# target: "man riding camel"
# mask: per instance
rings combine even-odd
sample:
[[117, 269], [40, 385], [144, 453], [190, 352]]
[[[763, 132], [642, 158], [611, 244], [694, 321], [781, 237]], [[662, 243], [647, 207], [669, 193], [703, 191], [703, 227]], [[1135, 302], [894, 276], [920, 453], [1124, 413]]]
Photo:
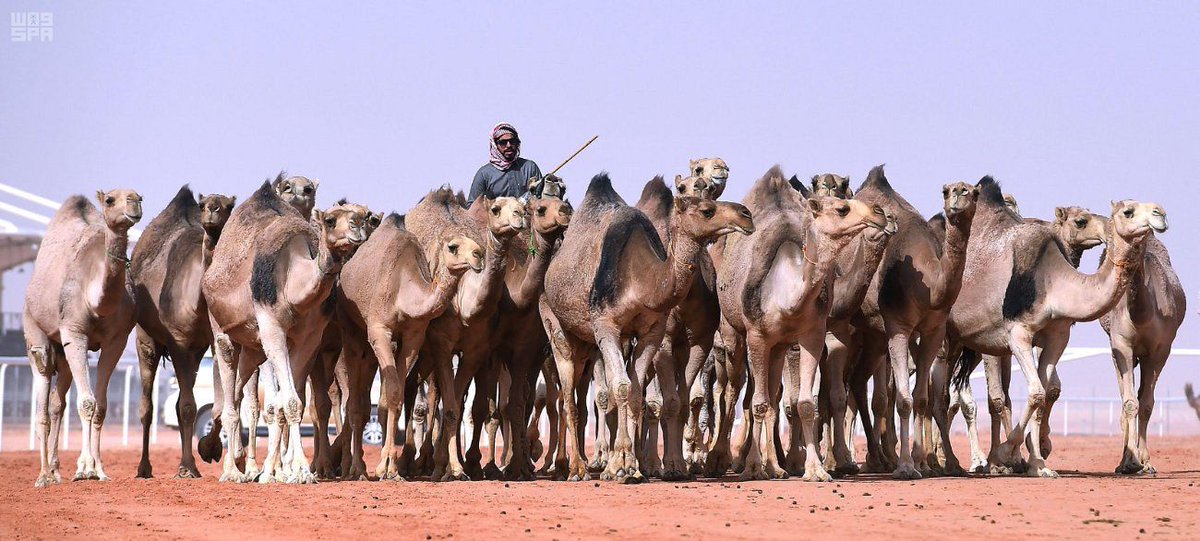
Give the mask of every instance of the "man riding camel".
[[493, 128], [490, 139], [490, 161], [478, 169], [471, 186], [469, 200], [473, 201], [480, 195], [492, 198], [507, 196], [521, 198], [527, 194], [532, 179], [540, 180], [542, 175], [538, 165], [532, 161], [520, 157], [520, 140], [516, 129], [509, 123], [500, 123]]

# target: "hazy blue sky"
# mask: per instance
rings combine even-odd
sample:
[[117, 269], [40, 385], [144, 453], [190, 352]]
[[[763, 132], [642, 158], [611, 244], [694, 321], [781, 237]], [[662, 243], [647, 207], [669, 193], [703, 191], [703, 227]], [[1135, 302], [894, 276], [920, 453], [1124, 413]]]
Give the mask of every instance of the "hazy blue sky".
[[[874, 164], [887, 163], [888, 178], [924, 213], [939, 210], [941, 184], [994, 174], [1029, 216], [1049, 217], [1056, 205], [1079, 204], [1107, 214], [1109, 199], [1137, 198], [1165, 204], [1173, 227], [1164, 237], [1190, 296], [1195, 294], [1200, 274], [1195, 245], [1200, 229], [1193, 196], [1200, 137], [1200, 7], [1191, 2], [1156, 2], [1074, 9], [1033, 3], [1001, 8], [850, 4], [805, 8], [768, 3], [659, 2], [569, 6], [562, 2], [412, 3], [401, 8], [382, 3], [342, 7], [238, 2], [187, 13], [157, 1], [128, 3], [5, 1], [6, 12], [53, 11], [53, 43], [0, 43], [0, 180], [54, 198], [116, 186], [134, 187], [145, 194], [147, 214], [157, 212], [184, 181], [199, 191], [245, 195], [280, 168], [321, 179], [320, 204], [345, 196], [383, 210], [406, 210], [429, 188], [447, 182], [464, 189], [487, 156], [487, 132], [496, 121], [512, 121], [522, 133], [524, 155], [549, 169], [594, 133], [601, 139], [562, 172], [577, 199], [595, 172], [608, 169], [627, 200], [653, 175], [682, 173], [689, 158], [721, 155], [733, 169], [727, 197], [739, 200], [748, 185], [774, 163], [802, 176], [823, 172], [849, 173], [856, 185]], [[1075, 345], [1106, 345], [1097, 324], [1077, 328]], [[1197, 347], [1196, 300], [1177, 345]], [[1095, 269], [1095, 254], [1083, 267]]]

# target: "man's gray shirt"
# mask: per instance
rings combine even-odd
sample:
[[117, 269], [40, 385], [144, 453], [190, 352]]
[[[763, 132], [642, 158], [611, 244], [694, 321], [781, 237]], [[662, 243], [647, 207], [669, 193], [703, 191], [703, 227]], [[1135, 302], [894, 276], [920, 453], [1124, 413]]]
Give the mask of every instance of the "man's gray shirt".
[[526, 194], [528, 181], [531, 176], [541, 176], [540, 168], [533, 161], [518, 157], [507, 171], [500, 170], [490, 163], [483, 165], [475, 174], [470, 190], [469, 201], [475, 201], [480, 194], [492, 198], [505, 196], [519, 198]]

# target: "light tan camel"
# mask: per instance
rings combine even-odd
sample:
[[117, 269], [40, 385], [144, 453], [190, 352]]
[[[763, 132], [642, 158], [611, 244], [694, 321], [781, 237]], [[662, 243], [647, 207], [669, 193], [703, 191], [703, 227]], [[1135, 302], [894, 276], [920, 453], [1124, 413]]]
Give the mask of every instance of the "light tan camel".
[[152, 478], [152, 467], [148, 456], [153, 412], [153, 386], [160, 361], [165, 357], [172, 361], [179, 389], [177, 408], [181, 442], [181, 460], [176, 478], [200, 478], [193, 453], [193, 431], [197, 412], [193, 389], [202, 356], [213, 345], [206, 304], [200, 290], [200, 279], [211, 258], [211, 254], [235, 203], [235, 198], [221, 195], [201, 196], [199, 203], [189, 187], [184, 185], [163, 211], [148, 224], [133, 251], [128, 273], [133, 286], [137, 311], [137, 347], [142, 385], [140, 416], [142, 424], [142, 452], [137, 477]]
[[[135, 303], [133, 293], [127, 282], [127, 252], [128, 230], [142, 218], [142, 198], [136, 191], [119, 189], [95, 194], [101, 210], [82, 195], [72, 196], [65, 201], [50, 222], [36, 257], [33, 274], [26, 290], [23, 325], [27, 350], [33, 373], [33, 392], [38, 422], [40, 471], [34, 485], [39, 488], [60, 482], [58, 451], [58, 440], [66, 396], [74, 379], [78, 386], [76, 406], [83, 427], [81, 448], [75, 479], [108, 480], [100, 456], [100, 435], [106, 414], [108, 383], [135, 323]], [[92, 388], [87, 353], [99, 349], [97, 386]], [[50, 396], [50, 379], [57, 374], [55, 394]]]
[[[449, 307], [429, 324], [427, 337], [420, 350], [420, 370], [423, 378], [436, 371], [437, 392], [441, 399], [441, 422], [433, 459], [433, 479], [442, 481], [469, 480], [460, 458], [458, 438], [467, 385], [489, 359], [492, 338], [492, 324], [504, 289], [505, 263], [517, 233], [525, 228], [525, 207], [515, 198], [503, 197], [491, 200], [481, 196], [465, 210], [460, 198], [455, 197], [447, 187], [430, 194], [407, 215], [405, 225], [423, 245], [427, 254], [439, 249], [447, 235], [464, 236], [474, 240], [486, 250], [483, 272], [464, 275]], [[456, 371], [451, 361], [456, 354], [459, 359]], [[436, 404], [431, 398], [430, 409]]]
[[[832, 284], [836, 258], [855, 236], [868, 227], [885, 228], [887, 223], [883, 208], [856, 200], [816, 197], [807, 199], [790, 186], [776, 165], [753, 186], [743, 202], [757, 217], [761, 232], [749, 238], [726, 237], [715, 246], [719, 296], [723, 318], [721, 338], [734, 363], [748, 364], [753, 384], [752, 415], [752, 440], [742, 474], [743, 479], [785, 478], [789, 474], [778, 465], [774, 433], [782, 388], [784, 406], [790, 416], [798, 417], [806, 446], [805, 481], [829, 480], [816, 451], [815, 424], [818, 412], [813, 392], [818, 365], [824, 346], [827, 319], [832, 303]], [[783, 366], [788, 348], [799, 348], [798, 364]], [[729, 447], [718, 441], [708, 459]], [[728, 430], [725, 426], [718, 438], [728, 439]]]
[[461, 277], [469, 270], [482, 271], [484, 250], [469, 237], [448, 230], [438, 249], [428, 253], [414, 235], [405, 229], [404, 217], [392, 213], [342, 270], [336, 294], [343, 338], [342, 351], [350, 376], [348, 403], [348, 422], [353, 456], [343, 455], [350, 463], [343, 471], [345, 479], [364, 479], [366, 474], [362, 456], [362, 433], [370, 405], [370, 388], [377, 369], [381, 371], [380, 420], [385, 428], [384, 446], [375, 473], [381, 479], [398, 477], [395, 445], [400, 409], [404, 402], [406, 380], [416, 361], [430, 321], [444, 313], [459, 288]]
[[272, 188], [281, 199], [299, 210], [304, 217], [309, 217], [315, 205], [315, 201], [319, 180], [311, 179], [301, 176], [287, 176], [282, 171], [272, 183]]
[[[529, 229], [520, 232], [513, 243], [517, 248], [509, 251], [505, 266], [504, 291], [500, 301], [492, 349], [492, 361], [485, 378], [476, 378], [475, 403], [475, 431], [479, 429], [490, 396], [498, 414], [508, 456], [502, 476], [494, 457], [496, 445], [495, 428], [489, 428], [489, 445], [492, 458], [483, 470], [488, 477], [522, 481], [534, 480], [533, 460], [527, 435], [527, 425], [535, 386], [542, 367], [548, 340], [540, 320], [537, 301], [544, 289], [544, 277], [557, 245], [570, 224], [573, 212], [572, 206], [562, 199], [530, 197], [526, 204], [526, 213], [529, 218]], [[479, 438], [474, 437], [472, 451], [477, 451]], [[499, 395], [489, 394], [487, 390], [499, 387]]]
[[[856, 198], [880, 205], [896, 215], [900, 230], [889, 244], [857, 318], [859, 360], [853, 365], [857, 376], [851, 380], [865, 429], [870, 427], [874, 436], [868, 436], [867, 470], [878, 471], [883, 461], [877, 433], [866, 415], [864, 387], [866, 376], [882, 372], [879, 363], [886, 351], [896, 395], [900, 450], [896, 467], [891, 474], [896, 478], [916, 479], [929, 472], [924, 449], [931, 449], [930, 442], [921, 441], [925, 422], [930, 422], [929, 372], [944, 339], [946, 318], [960, 291], [966, 251], [978, 190], [968, 184], [957, 182], [943, 186], [943, 210], [948, 218], [949, 226], [944, 242], [939, 243], [924, 217], [890, 186], [881, 166], [874, 168], [858, 191]], [[909, 381], [910, 354], [916, 369], [916, 386], [910, 390]], [[879, 424], [891, 419], [882, 411], [876, 411]], [[912, 418], [916, 419], [915, 438], [909, 433]], [[949, 467], [949, 473], [961, 473], [961, 468]], [[876, 387], [886, 386], [882, 379], [876, 379]]]
[[[213, 255], [213, 261], [202, 278], [202, 291], [207, 301], [214, 334], [214, 352], [224, 394], [221, 415], [230, 449], [225, 460], [221, 481], [308, 482], [313, 479], [297, 435], [303, 404], [300, 391], [306, 380], [297, 378], [297, 365], [310, 361], [321, 340], [321, 332], [329, 315], [320, 310], [332, 288], [341, 264], [339, 254], [364, 240], [365, 216], [360, 216], [353, 227], [340, 227], [338, 217], [314, 211], [311, 223], [265, 183], [248, 200], [234, 210]], [[239, 407], [246, 382], [261, 365], [268, 388], [267, 416], [270, 432], [267, 455], [260, 476], [254, 458], [247, 457], [245, 473], [237, 471], [235, 460], [241, 448]]]
[[[573, 481], [589, 478], [575, 398], [577, 385], [594, 350], [600, 349], [612, 398], [617, 403], [618, 417], [616, 441], [602, 478], [634, 483], [643, 479], [633, 447], [641, 415], [643, 381], [630, 381], [645, 376], [665, 333], [666, 315], [686, 294], [696, 271], [694, 261], [704, 242], [736, 231], [747, 235], [755, 229], [749, 211], [742, 205], [683, 197], [673, 200], [671, 226], [665, 244], [646, 215], [628, 205], [613, 189], [607, 173], [593, 177], [580, 208], [546, 274], [541, 313], [558, 368], [566, 432], [559, 439], [558, 458], [570, 457], [558, 474]], [[627, 363], [623, 346], [627, 337], [638, 338], [631, 361]], [[650, 182], [662, 183], [661, 176]]]
[[[1077, 268], [1084, 252], [1103, 243], [1105, 239], [1108, 219], [1083, 208], [1073, 206], [1056, 208], [1054, 222], [1025, 217], [1024, 223], [1040, 225], [1052, 233], [1069, 262]], [[1011, 356], [996, 357], [984, 355], [981, 360], [992, 377], [988, 379], [989, 399], [989, 408], [992, 418], [992, 451], [1002, 443], [1003, 431], [1011, 429], [1011, 399], [1008, 394], [1011, 371]], [[971, 447], [971, 472], [987, 472], [987, 455], [983, 453], [978, 440], [978, 431], [976, 426], [975, 403], [967, 377], [971, 373], [967, 370], [961, 378], [957, 378], [950, 391], [948, 417], [952, 421], [961, 407], [968, 430], [968, 441]], [[939, 214], [930, 219], [930, 225], [936, 235], [945, 235], [944, 215]], [[1006, 193], [1004, 199], [1006, 208], [1014, 209], [1015, 199]], [[944, 449], [939, 448], [939, 461], [945, 463]], [[973, 371], [976, 363], [963, 367]], [[935, 378], [945, 378], [943, 374], [936, 374]]]
[[676, 188], [680, 195], [688, 195], [700, 197], [703, 195], [683, 188], [682, 181], [698, 179], [704, 181], [709, 192], [702, 197], [712, 200], [716, 200], [721, 196], [726, 186], [730, 169], [722, 158], [703, 158], [690, 160], [688, 177], [676, 176]]
[[[1169, 356], [1175, 338], [1186, 312], [1186, 298], [1179, 279], [1172, 266], [1167, 247], [1151, 232], [1145, 239], [1141, 266], [1131, 274], [1129, 289], [1119, 299], [1110, 312], [1100, 318], [1101, 325], [1109, 335], [1123, 403], [1121, 421], [1125, 442], [1122, 459], [1115, 471], [1121, 474], [1152, 474], [1157, 472], [1151, 463], [1146, 435], [1153, 409], [1155, 385]], [[1140, 386], [1135, 396], [1133, 370], [1140, 365]], [[1166, 226], [1165, 216], [1162, 225]]]
[[[1109, 228], [1110, 248], [1096, 275], [1083, 275], [1073, 268], [1051, 232], [1037, 224], [1025, 224], [1004, 205], [999, 185], [989, 176], [979, 182], [981, 204], [973, 225], [980, 241], [969, 244], [966, 272], [968, 286], [951, 312], [949, 359], [959, 359], [958, 348], [995, 356], [1015, 355], [1029, 386], [1027, 409], [1002, 446], [988, 460], [994, 472], [1012, 468], [1020, 460], [1020, 447], [1028, 424], [1030, 429], [1028, 476], [1057, 477], [1057, 473], [1046, 465], [1043, 450], [1049, 453], [1049, 411], [1062, 389], [1056, 373], [1056, 362], [1066, 346], [1073, 322], [1094, 320], [1109, 312], [1129, 289], [1130, 281], [1142, 265], [1145, 242], [1152, 231], [1166, 230], [1165, 211], [1157, 204], [1129, 201], [1113, 202]], [[947, 422], [940, 422], [947, 460], [953, 461]], [[945, 392], [945, 378], [935, 381], [934, 397]], [[1035, 359], [1033, 347], [1042, 347], [1040, 358]], [[945, 409], [934, 414], [945, 418]]]

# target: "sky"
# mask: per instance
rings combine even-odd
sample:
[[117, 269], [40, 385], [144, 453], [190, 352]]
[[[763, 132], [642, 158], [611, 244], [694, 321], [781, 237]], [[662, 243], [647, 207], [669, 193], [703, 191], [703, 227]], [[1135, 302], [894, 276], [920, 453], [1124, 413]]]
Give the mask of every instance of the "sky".
[[[720, 156], [732, 167], [727, 199], [740, 200], [750, 184], [775, 163], [803, 178], [826, 171], [847, 174], [856, 186], [872, 166], [886, 162], [891, 183], [927, 216], [941, 209], [940, 185], [992, 174], [1018, 199], [1025, 216], [1052, 217], [1055, 205], [1081, 205], [1107, 215], [1112, 199], [1155, 200], [1167, 209], [1172, 228], [1163, 237], [1194, 306], [1175, 345], [1200, 348], [1195, 296], [1200, 279], [1195, 240], [1200, 234], [1195, 194], [1200, 118], [1200, 5], [1181, 2], [1063, 5], [1016, 2], [994, 7], [948, 3], [820, 3], [614, 2], [590, 5], [546, 2], [357, 3], [353, 6], [262, 2], [214, 2], [185, 11], [160, 2], [83, 2], [4, 0], [5, 12], [53, 12], [53, 42], [0, 40], [0, 181], [55, 200], [100, 189], [132, 187], [144, 194], [147, 216], [160, 211], [180, 185], [243, 197], [281, 169], [319, 179], [322, 207], [343, 196], [381, 210], [407, 210], [427, 191], [444, 183], [466, 190], [475, 170], [486, 161], [490, 126], [508, 120], [520, 130], [523, 154], [548, 171], [594, 134], [600, 139], [561, 172], [576, 199], [592, 175], [607, 170], [626, 199], [634, 202], [652, 176], [684, 173], [689, 158]], [[1097, 323], [1077, 325], [1072, 345], [1107, 346]], [[1179, 359], [1180, 376], [1200, 380], [1194, 359]], [[12, 286], [3, 294], [6, 311], [21, 303]], [[1111, 365], [1095, 367], [1111, 383]], [[1081, 268], [1095, 270], [1095, 252]]]

